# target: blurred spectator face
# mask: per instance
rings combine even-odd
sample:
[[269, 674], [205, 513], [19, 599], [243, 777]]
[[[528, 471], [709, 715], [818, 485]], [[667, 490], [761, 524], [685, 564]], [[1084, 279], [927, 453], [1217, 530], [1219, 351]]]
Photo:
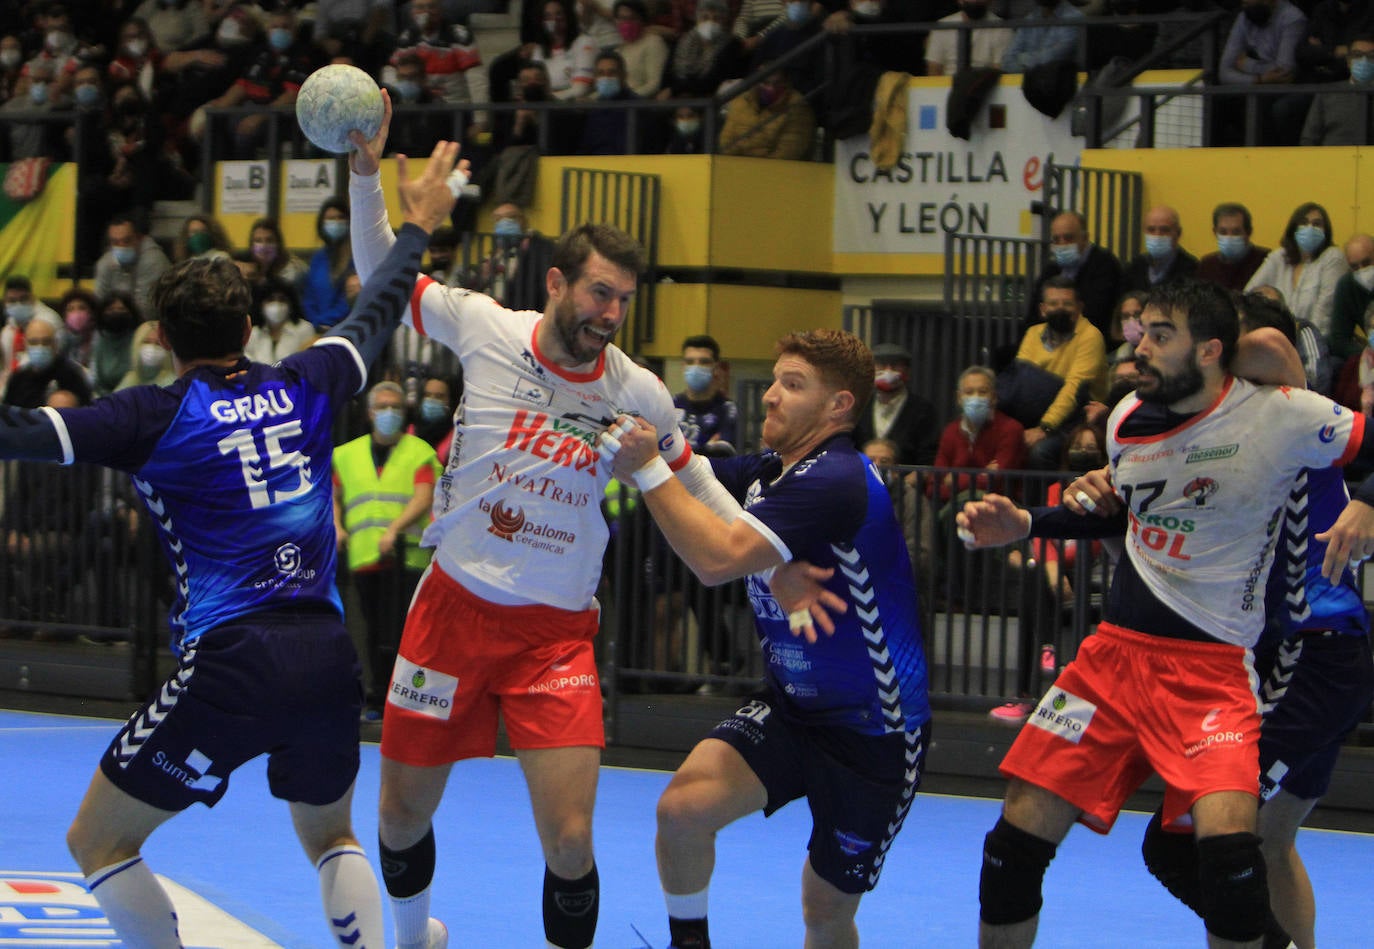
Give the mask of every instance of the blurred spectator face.
[[98, 105], [103, 98], [100, 71], [92, 66], [84, 66], [77, 71], [74, 77], [73, 95], [78, 106], [85, 108], [92, 108]]
[[1087, 237], [1077, 217], [1071, 214], [1063, 214], [1055, 217], [1051, 223], [1051, 245], [1076, 247], [1081, 251], [1086, 248]]
[[74, 48], [76, 41], [72, 29], [70, 14], [60, 8], [55, 12], [45, 17], [38, 18], [45, 28], [44, 46], [47, 51], [54, 54], [65, 54]]
[[94, 319], [94, 314], [88, 301], [78, 298], [74, 298], [67, 303], [63, 311], [64, 322], [70, 331], [79, 335], [84, 335], [93, 327]]
[[148, 36], [142, 26], [135, 22], [128, 22], [120, 30], [119, 37], [120, 51], [131, 58], [140, 59], [147, 54], [150, 45]]
[[497, 207], [493, 212], [493, 232], [499, 237], [519, 237], [524, 234], [525, 228], [523, 214], [519, 206], [511, 202], [507, 202]]
[[407, 56], [397, 63], [396, 72], [398, 85], [405, 83], [413, 83], [416, 89], [420, 89], [424, 87], [426, 75], [423, 61], [417, 56]]
[[629, 5], [617, 5], [614, 12], [617, 30], [622, 39], [628, 43], [639, 39], [643, 32], [645, 24], [638, 11]]
[[517, 75], [518, 93], [516, 97], [523, 101], [545, 101], [548, 97], [548, 78], [545, 70], [535, 66], [522, 68]]
[[41, 346], [46, 347], [55, 351], [57, 335], [55, 329], [44, 319], [32, 319], [25, 329], [25, 342], [28, 349]]
[[296, 22], [294, 13], [288, 8], [282, 8], [272, 14], [267, 23], [269, 44], [273, 50], [280, 53], [288, 50], [293, 43], [295, 38]]
[[1243, 214], [1225, 214], [1218, 217], [1214, 230], [1215, 236], [1242, 237], [1248, 238], [1250, 234], [1245, 227]]
[[760, 106], [765, 109], [771, 107], [785, 97], [790, 88], [790, 82], [786, 74], [781, 71], [775, 71], [756, 87], [756, 93]]
[[112, 253], [117, 263], [123, 266], [130, 266], [137, 258], [140, 236], [132, 224], [128, 222], [120, 222], [109, 225], [107, 234]]
[[701, 121], [700, 114], [695, 109], [688, 107], [681, 107], [676, 110], [674, 118], [674, 125], [677, 132], [684, 138], [693, 138], [700, 130]]
[[866, 444], [863, 450], [865, 455], [874, 465], [880, 469], [890, 468], [896, 465], [897, 461], [896, 455], [890, 445], [886, 444], [881, 440], [873, 440]]
[[438, 0], [412, 0], [410, 11], [410, 17], [416, 28], [422, 32], [432, 32], [437, 29], [440, 23], [440, 10]]
[[11, 35], [7, 35], [0, 39], [0, 67], [8, 71], [16, 70], [23, 64], [23, 52], [22, 47], [17, 37]]
[[546, 34], [551, 38], [561, 38], [567, 33], [567, 16], [562, 4], [555, 2], [549, 2], [544, 5], [542, 21]]
[[6, 317], [21, 329], [25, 328], [31, 320], [34, 308], [32, 291], [19, 288], [9, 288], [4, 291], [4, 308]]
[[624, 71], [618, 58], [603, 56], [596, 61], [594, 68], [594, 80], [598, 98], [607, 99], [617, 97], [624, 87]]
[[254, 228], [250, 236], [250, 247], [252, 255], [256, 258], [263, 267], [269, 266], [276, 258], [280, 250], [279, 241], [276, 234], [268, 228]]

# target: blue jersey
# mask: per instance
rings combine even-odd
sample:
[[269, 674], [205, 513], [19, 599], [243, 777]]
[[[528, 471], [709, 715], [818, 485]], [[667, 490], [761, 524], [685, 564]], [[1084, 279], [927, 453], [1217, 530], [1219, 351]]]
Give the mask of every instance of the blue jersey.
[[333, 414], [365, 383], [365, 364], [354, 345], [341, 337], [331, 337], [270, 367], [243, 359], [232, 368], [198, 366], [167, 387], [140, 386], [120, 391], [85, 408], [54, 413], [68, 461], [91, 462], [128, 472], [156, 526], [177, 580], [177, 597], [171, 613], [172, 647], [177, 653], [211, 628], [252, 613], [304, 604], [343, 613], [334, 582], [336, 551], [330, 464]]
[[801, 560], [836, 570], [826, 585], [850, 605], [846, 613], [835, 617], [835, 633], [812, 644], [791, 633], [787, 618], [764, 581], [751, 575], [747, 584], [769, 678], [784, 712], [806, 722], [843, 726], [868, 735], [914, 731], [930, 719], [926, 668], [913, 573], [902, 530], [894, 514], [890, 497], [875, 469], [855, 448], [849, 433], [832, 437], [784, 473], [781, 459], [773, 452], [712, 461], [717, 477], [745, 506], [744, 517], [771, 542], [786, 561]]

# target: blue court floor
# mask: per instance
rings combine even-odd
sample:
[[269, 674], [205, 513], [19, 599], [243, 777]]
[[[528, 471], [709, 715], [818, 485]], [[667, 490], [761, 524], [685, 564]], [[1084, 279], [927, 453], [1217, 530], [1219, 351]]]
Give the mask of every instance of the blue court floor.
[[[188, 946], [325, 948], [332, 945], [320, 915], [315, 874], [295, 841], [285, 806], [269, 798], [261, 760], [239, 770], [224, 801], [211, 811], [198, 806], [165, 825], [144, 851], [151, 868], [172, 883]], [[120, 947], [81, 891], [63, 836], [101, 752], [118, 727], [113, 721], [0, 711], [0, 947]], [[452, 949], [543, 947], [540, 907], [542, 864], [518, 764], [505, 758], [457, 765], [435, 824], [439, 856], [433, 911], [450, 926]], [[905, 828], [889, 853], [881, 882], [860, 909], [859, 928], [866, 949], [974, 946], [981, 839], [996, 820], [997, 801], [918, 794]], [[1039, 944], [1067, 949], [1202, 946], [1202, 925], [1164, 893], [1140, 866], [1138, 847], [1145, 817], [1126, 813], [1106, 839], [1080, 828], [1072, 832], [1047, 875]], [[750, 818], [722, 832], [711, 894], [712, 941], [720, 949], [792, 949], [802, 944], [799, 904], [800, 871], [810, 820], [804, 806], [793, 805], [770, 819]], [[603, 949], [662, 949], [668, 940], [653, 855], [653, 806], [669, 775], [658, 772], [605, 768], [601, 780], [595, 831], [603, 898], [597, 946]], [[1370, 917], [1374, 880], [1374, 837], [1312, 830], [1299, 838], [1319, 899], [1318, 943], [1325, 949], [1374, 946]], [[378, 749], [365, 744], [355, 803], [357, 833], [375, 858]]]

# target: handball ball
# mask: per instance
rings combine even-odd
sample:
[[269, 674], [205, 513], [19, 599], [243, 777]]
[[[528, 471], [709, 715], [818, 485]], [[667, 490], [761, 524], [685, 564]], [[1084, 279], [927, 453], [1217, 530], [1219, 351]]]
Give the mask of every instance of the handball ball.
[[297, 121], [303, 133], [316, 147], [332, 153], [343, 154], [355, 148], [347, 136], [355, 129], [371, 140], [380, 129], [384, 114], [384, 104], [380, 89], [372, 77], [359, 68], [344, 64], [333, 64], [318, 69], [307, 78], [301, 87], [296, 102]]

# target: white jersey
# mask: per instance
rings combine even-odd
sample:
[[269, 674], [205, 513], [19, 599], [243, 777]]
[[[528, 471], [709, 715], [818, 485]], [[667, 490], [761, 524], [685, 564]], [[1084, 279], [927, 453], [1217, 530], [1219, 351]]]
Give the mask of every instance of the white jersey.
[[1114, 484], [1127, 503], [1129, 522], [1127, 552], [1138, 575], [1156, 597], [1183, 618], [1222, 641], [1248, 647], [1254, 644], [1263, 628], [1265, 588], [1286, 501], [1300, 470], [1345, 463], [1357, 453], [1363, 437], [1364, 417], [1306, 390], [1256, 385], [1230, 377], [1217, 402], [1182, 425], [1148, 437], [1120, 438], [1119, 429], [1136, 410], [1151, 409], [1132, 396], [1120, 402], [1108, 423], [1108, 449]]

